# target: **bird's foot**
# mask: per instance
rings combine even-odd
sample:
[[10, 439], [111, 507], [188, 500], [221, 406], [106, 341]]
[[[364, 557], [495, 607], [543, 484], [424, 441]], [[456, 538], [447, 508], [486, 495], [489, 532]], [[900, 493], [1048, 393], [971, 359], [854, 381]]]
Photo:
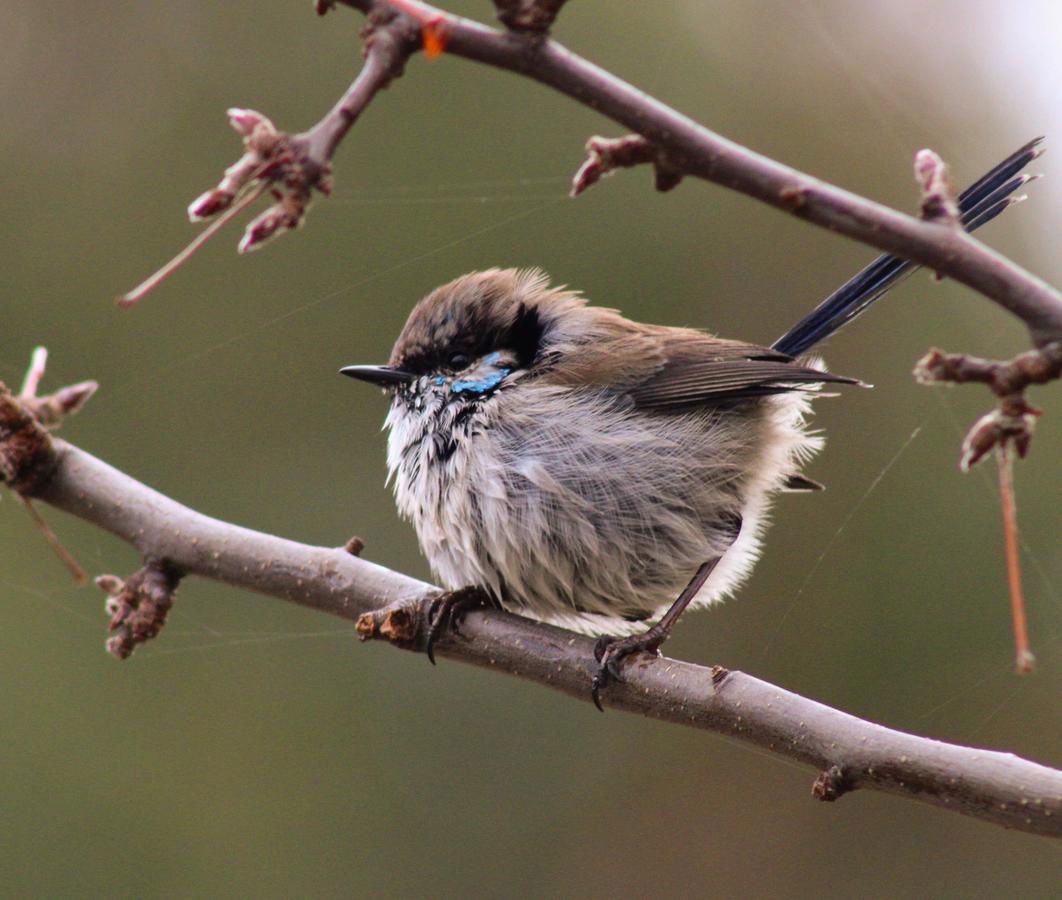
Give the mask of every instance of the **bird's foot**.
[[441, 595], [432, 601], [428, 611], [428, 626], [425, 649], [429, 661], [435, 665], [434, 645], [443, 632], [448, 629], [458, 635], [460, 623], [469, 610], [490, 605], [490, 597], [478, 586], [466, 586]]
[[623, 682], [619, 667], [621, 662], [636, 652], [645, 652], [659, 656], [659, 648], [669, 634], [657, 624], [643, 633], [620, 639], [609, 636], [601, 636], [594, 645], [594, 655], [598, 665], [591, 681], [591, 693], [594, 704], [600, 711], [604, 711], [600, 701], [600, 691], [614, 681]]

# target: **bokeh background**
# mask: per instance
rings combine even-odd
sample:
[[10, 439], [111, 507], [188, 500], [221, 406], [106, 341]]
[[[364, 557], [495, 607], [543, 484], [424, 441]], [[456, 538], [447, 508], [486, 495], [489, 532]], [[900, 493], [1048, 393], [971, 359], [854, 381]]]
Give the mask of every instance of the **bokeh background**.
[[[653, 192], [648, 170], [619, 173], [574, 202], [564, 196], [588, 135], [622, 130], [543, 87], [457, 59], [417, 60], [365, 114], [338, 154], [335, 197], [317, 202], [304, 229], [249, 257], [237, 257], [235, 228], [139, 308], [119, 312], [112, 301], [191, 238], [184, 209], [239, 152], [223, 110], [248, 105], [294, 131], [313, 123], [357, 70], [361, 16], [344, 10], [318, 20], [307, 2], [53, 2], [0, 6], [0, 159], [2, 175], [0, 378], [16, 384], [36, 343], [52, 350], [47, 388], [93, 376], [103, 388], [64, 436], [200, 511], [300, 540], [335, 545], [357, 532], [370, 559], [425, 578], [430, 575], [384, 484], [384, 398], [335, 375], [341, 364], [383, 361], [413, 302], [434, 286], [474, 267], [533, 264], [634, 317], [769, 342], [874, 253], [719, 188], [689, 181], [667, 196]], [[103, 595], [73, 585], [16, 502], [0, 497], [0, 892], [14, 896], [674, 896], [1049, 897], [1062, 885], [1062, 856], [1055, 844], [890, 797], [860, 793], [828, 807], [809, 798], [813, 772], [720, 737], [608, 713], [497, 675], [356, 643], [349, 623], [198, 579], [185, 582], [164, 635], [123, 664], [104, 653]], [[1036, 674], [1015, 677], [993, 467], [962, 476], [955, 465], [962, 431], [990, 404], [982, 389], [931, 390], [912, 383], [911, 365], [930, 345], [1002, 357], [1027, 346], [1022, 328], [980, 296], [920, 274], [826, 348], [831, 367], [877, 385], [817, 405], [829, 442], [809, 473], [829, 485], [825, 495], [782, 497], [761, 565], [735, 601], [684, 620], [668, 652], [703, 663], [723, 663], [893, 727], [1062, 764], [1062, 518], [1057, 462], [1062, 441], [1062, 397], [1057, 386], [1034, 393], [1045, 412], [1032, 453], [1017, 475]], [[1062, 140], [1062, 11], [1052, 1], [641, 3], [571, 3], [555, 33], [567, 45], [730, 137], [814, 174], [910, 211], [916, 206], [909, 161], [920, 146], [939, 150], [964, 184], [1037, 133]], [[1058, 285], [1062, 168], [1055, 148], [1033, 167], [1049, 175], [983, 237]], [[67, 546], [92, 572], [130, 573], [138, 564], [129, 548], [80, 522], [44, 510]], [[450, 8], [489, 21], [491, 4], [461, 0]]]

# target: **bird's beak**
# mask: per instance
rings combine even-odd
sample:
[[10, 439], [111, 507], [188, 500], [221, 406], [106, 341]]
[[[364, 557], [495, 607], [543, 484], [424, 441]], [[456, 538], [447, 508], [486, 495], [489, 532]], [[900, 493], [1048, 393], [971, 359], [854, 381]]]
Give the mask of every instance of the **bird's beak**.
[[365, 365], [357, 365], [340, 368], [340, 373], [350, 377], [383, 387], [392, 387], [412, 381], [414, 376], [409, 373], [387, 366]]

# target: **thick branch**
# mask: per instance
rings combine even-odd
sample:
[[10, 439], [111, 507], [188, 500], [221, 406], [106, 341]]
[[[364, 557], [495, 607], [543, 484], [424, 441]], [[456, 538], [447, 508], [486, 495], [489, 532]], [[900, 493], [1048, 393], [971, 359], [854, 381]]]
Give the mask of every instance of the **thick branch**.
[[[416, 0], [402, 0], [401, 6], [420, 22], [433, 21], [446, 35], [446, 52], [536, 79], [617, 122], [647, 139], [683, 171], [741, 192], [808, 221], [922, 265], [969, 286], [1004, 307], [1026, 324], [1036, 345], [1062, 338], [1062, 293], [960, 230], [908, 216], [774, 161], [718, 135], [615, 76], [538, 34], [502, 33]], [[366, 13], [387, 3], [383, 0], [343, 0], [344, 4]]]
[[[625, 665], [625, 681], [610, 688], [604, 702], [614, 708], [731, 735], [821, 770], [814, 796], [829, 800], [861, 786], [913, 798], [1008, 827], [1051, 836], [1062, 836], [1062, 773], [1006, 753], [950, 745], [885, 728], [796, 695], [745, 674], [642, 655]], [[425, 610], [439, 592], [432, 586], [358, 558], [346, 549], [309, 546], [229, 524], [192, 511], [64, 441], [51, 439], [48, 453], [33, 452], [47, 465], [39, 477], [25, 477], [33, 496], [131, 542], [145, 559], [164, 567], [171, 580], [194, 573], [360, 622], [361, 636], [378, 635], [380, 626], [400, 646], [423, 647]], [[499, 611], [473, 611], [463, 620], [459, 634], [445, 634], [435, 647], [438, 655], [517, 675], [587, 702], [594, 663], [591, 639]]]

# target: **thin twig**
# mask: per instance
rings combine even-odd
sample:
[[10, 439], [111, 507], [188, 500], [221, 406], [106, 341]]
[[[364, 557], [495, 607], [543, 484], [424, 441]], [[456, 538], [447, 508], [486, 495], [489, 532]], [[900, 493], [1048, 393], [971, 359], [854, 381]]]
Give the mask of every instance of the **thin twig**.
[[37, 397], [40, 384], [46, 370], [48, 355], [47, 347], [39, 346], [33, 350], [30, 364], [27, 370], [18, 396], [21, 401]]
[[88, 574], [61, 542], [53, 530], [43, 518], [32, 502], [21, 494], [15, 493], [19, 500], [36, 525], [49, 546], [66, 567], [77, 584], [82, 586], [88, 582]]
[[261, 196], [268, 186], [264, 181], [246, 190], [242, 197], [196, 236], [186, 247], [168, 262], [133, 289], [117, 299], [118, 306], [125, 308], [135, 304], [153, 291], [187, 262], [234, 218]]
[[1021, 674], [1033, 672], [1035, 660], [1029, 646], [1024, 599], [1021, 575], [1015, 493], [1014, 489], [1012, 460], [1007, 443], [1003, 441], [996, 450], [998, 466], [1007, 569], [1015, 645], [1016, 671]]

